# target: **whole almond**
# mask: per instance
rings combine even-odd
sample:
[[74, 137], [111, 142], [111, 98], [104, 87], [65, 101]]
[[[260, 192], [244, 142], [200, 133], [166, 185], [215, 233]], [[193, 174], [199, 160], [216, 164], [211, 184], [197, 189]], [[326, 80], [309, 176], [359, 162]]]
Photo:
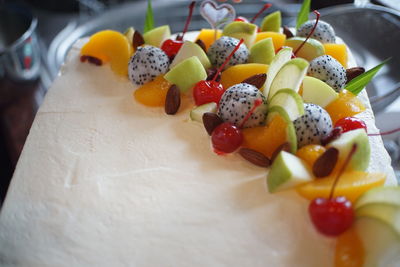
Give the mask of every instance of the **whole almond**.
[[324, 177], [330, 175], [335, 167], [338, 160], [338, 158], [339, 152], [337, 148], [331, 147], [326, 150], [315, 162], [312, 168], [314, 175], [319, 178]]
[[355, 67], [347, 69], [346, 68], [346, 73], [347, 83], [351, 81], [351, 80], [364, 73], [365, 71], [366, 70], [362, 67]]
[[135, 50], [140, 46], [144, 44], [145, 43], [144, 40], [143, 36], [141, 35], [139, 31], [135, 30], [133, 36], [132, 41], [132, 45]]
[[211, 136], [212, 133], [215, 128], [222, 123], [223, 123], [223, 121], [217, 114], [211, 112], [207, 112], [202, 115], [203, 124], [208, 134]]
[[200, 46], [205, 53], [207, 53], [205, 44], [201, 39], [197, 39], [195, 43]]
[[243, 158], [252, 163], [255, 165], [262, 167], [269, 167], [271, 162], [265, 155], [255, 150], [247, 148], [240, 148], [239, 153]]
[[263, 73], [261, 74], [256, 74], [242, 81], [242, 83], [246, 83], [254, 86], [258, 88], [259, 89], [263, 87], [265, 83], [267, 75], [265, 74], [267, 73]]
[[165, 105], [165, 110], [166, 114], [173, 115], [177, 112], [179, 108], [181, 103], [180, 92], [179, 88], [174, 84], [169, 88], [166, 96]]
[[275, 161], [274, 160], [278, 154], [282, 151], [289, 152], [291, 151], [290, 143], [288, 142], [286, 142], [284, 143], [277, 147], [277, 148], [273, 153], [271, 157], [271, 161]]
[[294, 37], [294, 36], [290, 29], [286, 26], [283, 27], [283, 32], [286, 36], [287, 39]]

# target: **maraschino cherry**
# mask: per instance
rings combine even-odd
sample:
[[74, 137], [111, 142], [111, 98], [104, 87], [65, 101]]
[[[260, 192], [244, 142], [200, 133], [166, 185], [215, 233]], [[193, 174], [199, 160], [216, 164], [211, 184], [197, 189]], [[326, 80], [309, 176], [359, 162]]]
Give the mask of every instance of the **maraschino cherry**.
[[302, 48], [314, 32], [316, 28], [319, 21], [320, 15], [320, 13], [316, 10], [313, 11], [313, 12], [316, 16], [316, 21], [312, 29], [300, 46], [295, 50], [294, 54], [296, 57], [296, 55]]
[[189, 14], [185, 24], [184, 29], [181, 35], [177, 35], [176, 40], [169, 39], [165, 40], [162, 45], [161, 48], [167, 55], [171, 60], [174, 58], [183, 44], [183, 38], [188, 29], [191, 19], [193, 12], [194, 7], [196, 2], [194, 1], [193, 0], [189, 6]]
[[343, 165], [335, 179], [328, 199], [324, 198], [317, 198], [312, 201], [309, 206], [309, 213], [312, 221], [317, 230], [323, 234], [329, 236], [337, 236], [344, 232], [351, 227], [354, 217], [354, 211], [351, 202], [343, 196], [333, 197], [334, 190], [336, 186], [339, 179], [348, 165], [352, 157], [357, 150], [357, 146], [358, 145], [354, 144]]
[[363, 130], [364, 128], [366, 132], [367, 131], [367, 127], [364, 121], [358, 118], [352, 117], [345, 117], [341, 119], [340, 119], [335, 123], [334, 127], [341, 127], [343, 133], [349, 131], [362, 128]]
[[208, 103], [213, 102], [218, 104], [224, 92], [224, 89], [221, 83], [217, 82], [216, 80], [218, 76], [225, 66], [230, 60], [233, 55], [239, 48], [244, 41], [242, 38], [240, 41], [226, 59], [225, 61], [215, 74], [212, 80], [204, 80], [200, 81], [194, 86], [193, 93], [194, 101], [197, 106]]

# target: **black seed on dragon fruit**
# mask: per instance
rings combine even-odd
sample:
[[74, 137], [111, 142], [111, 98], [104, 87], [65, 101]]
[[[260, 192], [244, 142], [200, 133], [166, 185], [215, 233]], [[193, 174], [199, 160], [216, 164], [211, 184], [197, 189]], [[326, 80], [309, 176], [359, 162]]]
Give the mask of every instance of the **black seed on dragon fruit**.
[[311, 144], [321, 144], [321, 139], [327, 136], [331, 132], [332, 128], [332, 121], [328, 112], [321, 107], [317, 105], [309, 103], [304, 104], [305, 113], [300, 117], [296, 119], [293, 123], [296, 131], [298, 146], [299, 148], [306, 145]]
[[[335, 43], [336, 41], [335, 34], [334, 30], [332, 26], [326, 22], [319, 20], [319, 21], [314, 32], [310, 37], [319, 41], [323, 43]], [[300, 26], [298, 30], [296, 35], [302, 37], [307, 37], [311, 31], [315, 24], [316, 20], [309, 20]]]
[[[218, 68], [224, 63], [226, 59], [238, 44], [240, 40], [232, 37], [224, 36], [213, 43], [210, 47], [207, 54], [209, 58], [212, 65]], [[243, 64], [247, 62], [249, 56], [249, 52], [245, 44], [241, 44], [239, 48], [233, 55], [229, 62], [225, 65], [224, 70], [232, 66], [239, 64]]]
[[335, 91], [340, 92], [344, 87], [347, 81], [345, 68], [335, 59], [328, 55], [324, 55], [311, 60], [308, 70], [307, 75], [317, 78], [323, 81], [332, 87]]
[[[243, 128], [248, 128], [262, 125], [264, 124], [267, 112], [267, 103], [266, 99], [259, 89], [252, 85], [244, 83], [240, 83], [230, 87], [223, 94], [219, 103], [218, 116], [225, 122], [232, 122], [235, 126]], [[260, 105], [254, 108], [254, 107], [258, 101]], [[252, 114], [248, 117], [246, 116]]]
[[167, 55], [160, 49], [156, 47], [152, 46], [147, 46], [143, 47], [139, 47], [135, 53], [131, 58], [129, 62], [128, 69], [128, 75], [133, 84], [138, 85], [142, 85], [153, 80], [156, 77], [162, 74], [166, 73], [169, 67], [169, 59]]

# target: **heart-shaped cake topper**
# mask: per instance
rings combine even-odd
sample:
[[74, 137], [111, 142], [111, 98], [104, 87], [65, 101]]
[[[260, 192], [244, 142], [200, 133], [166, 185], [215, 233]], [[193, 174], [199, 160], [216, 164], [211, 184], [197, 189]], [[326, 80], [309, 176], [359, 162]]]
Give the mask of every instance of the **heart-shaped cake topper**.
[[217, 29], [231, 22], [235, 19], [236, 15], [236, 14], [235, 10], [233, 6], [229, 4], [225, 4], [217, 5], [214, 1], [210, 0], [206, 0], [201, 3], [200, 9], [200, 13], [203, 17], [203, 18], [207, 20], [213, 29]]

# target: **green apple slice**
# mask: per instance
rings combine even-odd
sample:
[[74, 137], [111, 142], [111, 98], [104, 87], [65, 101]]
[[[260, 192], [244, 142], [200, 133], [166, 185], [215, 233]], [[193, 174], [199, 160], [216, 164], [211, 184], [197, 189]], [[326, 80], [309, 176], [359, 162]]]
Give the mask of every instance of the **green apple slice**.
[[171, 83], [177, 85], [182, 93], [186, 93], [188, 91], [198, 82], [207, 78], [207, 74], [203, 66], [197, 56], [193, 56], [186, 59], [181, 62], [171, 69], [165, 74], [164, 78]]
[[234, 21], [234, 22], [227, 24], [223, 30], [222, 36], [228, 36], [239, 39], [243, 38], [244, 42], [248, 49], [252, 46], [256, 38], [257, 31], [257, 27], [255, 24], [243, 22], [241, 21]]
[[253, 63], [270, 64], [272, 60], [275, 55], [275, 52], [272, 40], [272, 38], [267, 38], [262, 40], [261, 40], [256, 43], [251, 47], [250, 51], [249, 62]]
[[397, 234], [400, 238], [400, 206], [388, 204], [375, 203], [371, 203], [363, 206], [357, 209], [356, 210], [356, 217], [367, 217], [376, 219], [381, 221], [385, 223], [391, 227]]
[[275, 77], [284, 64], [288, 62], [291, 58], [292, 54], [292, 48], [288, 47], [284, 47], [286, 48], [281, 49], [274, 57], [271, 62], [268, 69], [267, 76], [263, 92], [264, 96], [268, 97], [271, 85]]
[[334, 89], [324, 82], [316, 78], [308, 76], [305, 76], [303, 80], [303, 88], [302, 95], [304, 102], [316, 104], [324, 108], [339, 97], [339, 95]]
[[400, 236], [395, 232], [391, 226], [379, 220], [367, 217], [358, 217], [354, 224], [356, 231], [362, 242], [365, 252], [364, 267], [381, 267], [398, 266], [400, 259]]
[[348, 168], [359, 171], [365, 171], [369, 165], [370, 157], [370, 146], [368, 137], [366, 131], [363, 129], [358, 129], [350, 131], [344, 133], [337, 139], [330, 143], [326, 147], [328, 148], [333, 147], [339, 150], [339, 162], [343, 162], [350, 152], [354, 144], [357, 144], [357, 149], [351, 159], [348, 165]]
[[[296, 54], [297, 57], [303, 58], [309, 61], [310, 61], [317, 57], [321, 56], [325, 54], [325, 49], [322, 43], [317, 40], [309, 38], [307, 41], [301, 49]], [[286, 40], [285, 45], [293, 48], [293, 51], [297, 51], [295, 50], [304, 42], [306, 38], [302, 37], [293, 37], [291, 38]]]
[[210, 102], [196, 107], [191, 110], [190, 115], [191, 120], [199, 122], [200, 122], [204, 121], [202, 119], [204, 113], [209, 112], [216, 113], [217, 109], [217, 104], [214, 102]]
[[261, 31], [267, 31], [280, 32], [281, 24], [281, 13], [280, 11], [276, 11], [272, 13], [265, 16], [261, 23]]
[[287, 123], [287, 141], [288, 141], [290, 145], [290, 149], [292, 153], [296, 153], [297, 149], [297, 140], [296, 131], [292, 122], [288, 114], [285, 110], [285, 109], [280, 106], [273, 106], [268, 109], [268, 113], [266, 121], [267, 125], [271, 122], [274, 116], [278, 115], [282, 117]]
[[272, 193], [292, 188], [296, 186], [313, 180], [313, 177], [310, 171], [302, 160], [294, 155], [285, 151], [281, 151], [272, 163], [271, 168], [267, 176], [267, 184], [269, 192]]
[[286, 88], [287, 89], [282, 89], [280, 90], [274, 95], [269, 103], [269, 107], [279, 106], [283, 108], [287, 113], [291, 121], [295, 120], [299, 117], [304, 114], [304, 108], [303, 101], [300, 95], [294, 91], [290, 89]]
[[162, 43], [166, 40], [170, 38], [171, 34], [170, 28], [169, 25], [165, 25], [158, 27], [151, 30], [143, 34], [143, 39], [144, 37], [145, 44], [151, 45], [157, 47], [161, 47]]
[[124, 34], [127, 38], [130, 45], [132, 45], [133, 39], [133, 37], [135, 30], [133, 27], [129, 27], [125, 32]]
[[170, 68], [172, 68], [184, 60], [192, 56], [194, 56], [198, 57], [205, 69], [211, 68], [211, 64], [208, 58], [208, 57], [204, 51], [200, 46], [193, 42], [189, 41], [185, 41], [181, 48], [179, 50], [175, 57], [170, 66]]
[[302, 81], [306, 74], [309, 64], [307, 61], [301, 58], [292, 59], [285, 63], [276, 75], [271, 85], [268, 96], [269, 101], [274, 95], [276, 93], [281, 89], [285, 88], [289, 88], [297, 92], [298, 92]]
[[388, 204], [394, 205], [396, 206], [400, 206], [400, 187], [394, 186], [390, 186], [386, 187], [382, 186], [383, 187], [377, 187], [370, 190], [369, 190], [359, 197], [356, 203], [355, 204], [355, 209], [357, 209], [365, 205], [373, 203]]

